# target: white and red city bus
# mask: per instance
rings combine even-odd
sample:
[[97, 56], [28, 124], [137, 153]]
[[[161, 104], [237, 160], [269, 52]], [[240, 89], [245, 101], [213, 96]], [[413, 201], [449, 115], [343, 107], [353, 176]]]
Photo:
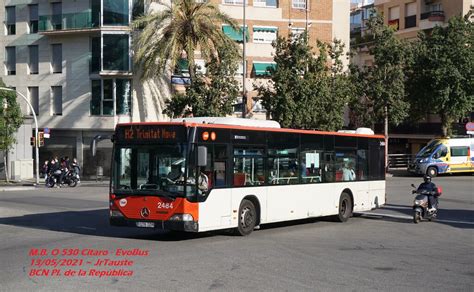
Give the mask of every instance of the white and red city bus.
[[376, 135], [287, 129], [280, 128], [277, 122], [228, 118], [190, 118], [178, 122], [130, 123], [117, 125], [113, 139], [114, 144], [110, 193], [110, 224], [117, 226], [131, 226], [195, 232], [234, 228], [240, 235], [246, 235], [262, 224], [315, 217], [333, 215], [343, 223], [355, 212], [371, 210], [385, 204], [384, 137]]

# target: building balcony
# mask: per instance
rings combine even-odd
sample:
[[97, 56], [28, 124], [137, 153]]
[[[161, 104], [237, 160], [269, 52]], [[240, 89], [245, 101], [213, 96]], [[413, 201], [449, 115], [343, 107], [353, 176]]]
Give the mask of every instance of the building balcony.
[[99, 30], [99, 25], [100, 15], [93, 15], [91, 11], [87, 11], [83, 12], [75, 13], [52, 15], [44, 15], [39, 17], [39, 33], [46, 34], [62, 34], [69, 33], [88, 32], [92, 30]]
[[445, 20], [445, 16], [444, 11], [429, 11], [431, 12], [426, 12], [421, 14], [420, 17], [421, 20], [426, 20], [433, 22], [444, 22]]
[[436, 26], [440, 26], [444, 24], [445, 19], [445, 15], [443, 11], [433, 11], [429, 12], [423, 13], [420, 16], [420, 23], [419, 25], [420, 29], [425, 30], [434, 28]]

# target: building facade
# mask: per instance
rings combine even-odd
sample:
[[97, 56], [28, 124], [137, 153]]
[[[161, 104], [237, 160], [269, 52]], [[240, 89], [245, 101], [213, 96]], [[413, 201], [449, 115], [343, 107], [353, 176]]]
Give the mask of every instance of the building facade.
[[[474, 0], [374, 0], [372, 4], [352, 7], [350, 19], [351, 33], [351, 48], [356, 53], [350, 62], [360, 66], [372, 66], [374, 57], [369, 54], [367, 44], [362, 40], [366, 30], [365, 24], [374, 9], [383, 15], [385, 24], [394, 28], [396, 37], [408, 40], [415, 40], [420, 31], [428, 31], [432, 29], [436, 26], [445, 26], [451, 17], [461, 15], [466, 15], [469, 11], [470, 7], [474, 6]], [[438, 116], [434, 115], [429, 115], [422, 121], [413, 125], [401, 125], [397, 127], [390, 127], [389, 132], [390, 136], [389, 143], [389, 150], [391, 154], [416, 154], [429, 140], [442, 135], [441, 126], [441, 122]], [[471, 113], [469, 117], [464, 117], [454, 126], [460, 133], [464, 132], [464, 124], [469, 121], [474, 119], [474, 113]], [[383, 132], [383, 125], [376, 125], [377, 132]]]
[[[90, 147], [92, 139], [98, 135], [110, 135], [117, 123], [135, 121], [159, 121], [168, 119], [162, 112], [166, 101], [183, 80], [179, 75], [161, 76], [151, 80], [140, 80], [139, 68], [133, 68], [133, 31], [129, 27], [135, 16], [161, 8], [155, 1], [130, 0], [1, 0], [0, 19], [4, 20], [0, 40], [0, 56], [4, 61], [4, 69], [0, 71], [0, 76], [7, 86], [14, 88], [31, 102], [36, 113], [40, 130], [48, 128], [51, 134], [40, 149], [40, 161], [56, 157], [76, 157], [83, 168], [84, 176], [94, 176], [98, 166], [108, 175], [111, 156], [111, 143], [106, 140], [99, 143], [96, 157], [92, 157]], [[329, 42], [336, 37], [349, 44], [349, 3], [345, 0], [291, 0], [279, 2], [275, 0], [249, 0], [246, 4], [246, 25], [248, 32], [246, 43], [246, 85], [250, 98], [253, 94], [252, 87], [255, 80], [268, 77], [267, 67], [273, 63], [271, 42], [279, 35], [297, 34], [308, 28], [311, 41], [317, 39]], [[20, 97], [19, 102], [25, 115], [25, 128], [19, 132], [18, 142], [10, 157], [11, 163], [25, 158], [33, 166], [28, 132], [32, 131], [31, 118], [32, 112]], [[222, 0], [216, 2], [221, 10], [242, 24], [243, 0]], [[222, 30], [241, 44], [243, 39], [224, 26]], [[261, 109], [249, 99], [248, 107], [258, 113]]]

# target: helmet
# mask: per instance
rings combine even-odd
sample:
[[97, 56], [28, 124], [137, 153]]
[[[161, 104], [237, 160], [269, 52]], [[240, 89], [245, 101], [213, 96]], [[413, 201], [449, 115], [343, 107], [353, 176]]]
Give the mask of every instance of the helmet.
[[431, 177], [428, 175], [424, 175], [424, 179], [423, 177], [424, 181], [425, 182], [431, 182]]

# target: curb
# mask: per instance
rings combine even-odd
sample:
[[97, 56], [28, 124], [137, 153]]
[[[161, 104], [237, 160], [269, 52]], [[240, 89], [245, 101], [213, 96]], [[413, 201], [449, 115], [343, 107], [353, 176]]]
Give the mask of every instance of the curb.
[[15, 187], [17, 186], [13, 186], [9, 187], [0, 187], [0, 192], [18, 191], [34, 190], [37, 189], [33, 186], [21, 186]]

